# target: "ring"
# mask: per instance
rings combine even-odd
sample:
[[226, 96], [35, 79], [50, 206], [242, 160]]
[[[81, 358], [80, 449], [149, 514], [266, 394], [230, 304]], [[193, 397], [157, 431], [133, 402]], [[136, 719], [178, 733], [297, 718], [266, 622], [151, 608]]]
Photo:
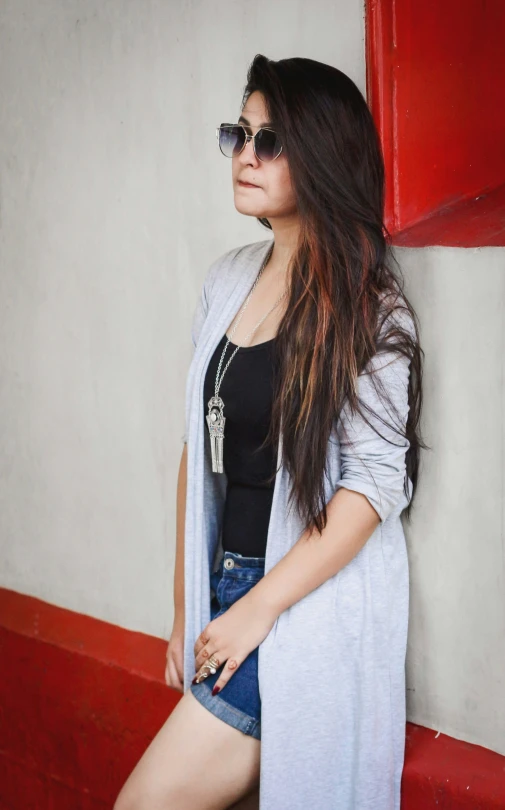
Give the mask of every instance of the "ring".
[[204, 679], [208, 677], [209, 674], [215, 674], [220, 664], [218, 659], [212, 654], [206, 663], [202, 666], [201, 673], [196, 683], [200, 683], [200, 679]]
[[212, 654], [204, 666], [209, 668], [211, 674], [215, 674], [216, 671], [219, 666], [219, 662], [217, 658], [213, 655]]

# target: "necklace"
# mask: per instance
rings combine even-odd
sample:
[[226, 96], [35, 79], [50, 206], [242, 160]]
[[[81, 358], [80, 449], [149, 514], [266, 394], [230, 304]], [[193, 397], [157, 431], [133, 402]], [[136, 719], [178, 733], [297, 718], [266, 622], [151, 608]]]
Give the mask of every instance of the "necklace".
[[[222, 352], [216, 375], [215, 390], [214, 396], [208, 401], [208, 413], [206, 417], [210, 438], [212, 461], [212, 473], [223, 473], [224, 430], [226, 419], [224, 415], [224, 403], [219, 392], [224, 375], [236, 353], [241, 347], [237, 346], [230, 357], [220, 377], [220, 371], [227, 348], [238, 326], [255, 288], [271, 255], [273, 248], [273, 243], [255, 281], [247, 297], [236, 322]], [[275, 303], [248, 334], [246, 340], [251, 336], [287, 293], [285, 290]]]

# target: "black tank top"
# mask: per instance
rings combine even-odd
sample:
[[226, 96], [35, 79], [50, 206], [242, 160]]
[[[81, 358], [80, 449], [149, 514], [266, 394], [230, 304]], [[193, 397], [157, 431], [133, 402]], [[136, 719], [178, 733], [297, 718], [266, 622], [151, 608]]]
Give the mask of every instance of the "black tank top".
[[[245, 556], [264, 557], [275, 481], [266, 484], [266, 479], [275, 471], [277, 455], [270, 442], [263, 450], [257, 451], [268, 433], [273, 395], [274, 354], [275, 338], [259, 344], [239, 348], [225, 372], [219, 393], [224, 403], [223, 413], [226, 418], [224, 432], [223, 465], [227, 478], [226, 497], [223, 516], [222, 537], [223, 550], [239, 553]], [[208, 401], [214, 395], [217, 369], [227, 338], [224, 334], [209, 362], [204, 383], [204, 426], [205, 441], [210, 442], [208, 427], [205, 418], [208, 413]], [[220, 376], [237, 345], [229, 342], [220, 371]]]

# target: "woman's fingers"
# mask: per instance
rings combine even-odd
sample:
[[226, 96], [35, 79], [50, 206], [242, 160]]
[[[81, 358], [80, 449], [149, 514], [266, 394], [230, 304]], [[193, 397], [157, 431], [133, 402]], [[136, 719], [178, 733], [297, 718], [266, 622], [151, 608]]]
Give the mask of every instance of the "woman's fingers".
[[165, 677], [165, 681], [168, 686], [172, 686], [172, 677], [169, 665], [170, 648], [170, 644], [168, 644], [167, 647], [166, 656]]
[[[224, 655], [218, 651], [216, 651], [202, 660], [200, 655], [200, 661], [195, 661], [195, 668], [196, 672], [193, 684], [199, 682], [217, 671], [225, 659]], [[210, 672], [212, 668], [215, 672]]]
[[183, 660], [181, 656], [175, 655], [174, 657], [174, 661], [176, 673], [178, 677], [178, 682], [180, 685], [181, 689], [183, 689], [184, 673], [184, 669]]
[[196, 640], [194, 647], [194, 651], [195, 659], [199, 655], [202, 650], [209, 641], [210, 640], [208, 630], [209, 624], [201, 633]]
[[171, 659], [173, 663], [173, 670], [175, 674], [178, 687], [183, 689], [184, 673], [184, 636], [175, 636], [171, 641], [167, 654]]
[[[167, 661], [165, 673], [165, 677], [168, 685], [175, 689], [179, 691], [183, 691], [183, 684], [178, 674], [175, 662], [172, 654], [169, 652], [167, 656]], [[168, 675], [168, 681], [167, 678], [167, 673]]]
[[237, 657], [229, 657], [223, 669], [212, 690], [213, 695], [220, 691], [229, 681], [235, 672], [243, 661], [238, 659]]
[[209, 638], [208, 643], [204, 647], [203, 646], [195, 657], [195, 671], [198, 671], [212, 655], [218, 660], [218, 666], [220, 666], [224, 659], [223, 657], [219, 658], [217, 651], [219, 644], [216, 640]]
[[[217, 660], [216, 666], [211, 668], [218, 670], [224, 660], [225, 664], [217, 680], [213, 689], [213, 694], [220, 690], [230, 679], [238, 668], [244, 659], [239, 656], [227, 656], [219, 652], [212, 654], [212, 663]], [[209, 667], [209, 661], [200, 666], [192, 683], [199, 683], [204, 680], [212, 674]]]
[[[222, 646], [222, 642], [216, 637], [215, 626], [212, 620], [202, 631], [198, 637], [194, 645], [195, 665], [195, 671], [198, 671], [212, 655], [216, 656], [217, 649]], [[220, 657], [218, 666], [220, 666], [224, 659]]]
[[172, 685], [172, 675], [170, 670], [168, 658], [166, 659], [165, 674], [165, 681], [167, 685], [171, 687]]

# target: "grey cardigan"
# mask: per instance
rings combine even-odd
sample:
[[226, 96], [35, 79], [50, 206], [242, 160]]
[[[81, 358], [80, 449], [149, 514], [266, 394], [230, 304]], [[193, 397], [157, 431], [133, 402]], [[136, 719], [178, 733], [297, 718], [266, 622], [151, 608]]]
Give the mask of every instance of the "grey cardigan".
[[[260, 775], [260, 810], [400, 810], [400, 779], [404, 760], [406, 711], [405, 692], [405, 661], [408, 623], [409, 577], [405, 538], [400, 515], [408, 502], [403, 491], [407, 442], [376, 420], [382, 439], [365, 422], [345, 409], [329, 440], [326, 502], [341, 486], [364, 494], [377, 511], [381, 521], [361, 550], [344, 568], [280, 615], [259, 649], [258, 677], [262, 706], [262, 729]], [[210, 576], [222, 555], [220, 532], [227, 476], [212, 474], [208, 436], [204, 430], [203, 387], [205, 371], [216, 346], [242, 304], [255, 279], [272, 240], [268, 239], [228, 250], [209, 266], [191, 326], [194, 352], [186, 384], [186, 428], [188, 476], [185, 522], [185, 612], [184, 691], [194, 676], [194, 643], [210, 618]], [[289, 478], [282, 465], [276, 475], [265, 560], [266, 574], [299, 539], [303, 529], [293, 507], [288, 511]], [[398, 355], [381, 354], [370, 365], [391, 394], [402, 423], [408, 415], [407, 388], [410, 361]], [[391, 420], [366, 373], [358, 378], [358, 394], [380, 415]], [[282, 436], [277, 450], [279, 467]], [[410, 499], [413, 486], [408, 478]]]

